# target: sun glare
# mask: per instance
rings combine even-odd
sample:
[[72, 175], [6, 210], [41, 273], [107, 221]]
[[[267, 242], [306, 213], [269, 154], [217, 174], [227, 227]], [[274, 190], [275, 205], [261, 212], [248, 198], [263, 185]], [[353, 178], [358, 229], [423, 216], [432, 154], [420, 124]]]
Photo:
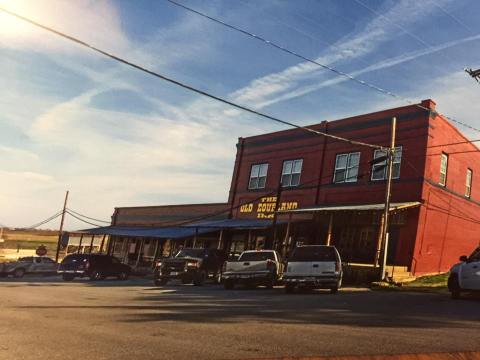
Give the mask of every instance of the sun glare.
[[[13, 16], [4, 12], [0, 12], [0, 37], [16, 38], [26, 36], [33, 31], [32, 26]], [[34, 11], [31, 7], [33, 3], [32, 2], [15, 0], [0, 0], [0, 7], [22, 15], [29, 16], [33, 15]]]

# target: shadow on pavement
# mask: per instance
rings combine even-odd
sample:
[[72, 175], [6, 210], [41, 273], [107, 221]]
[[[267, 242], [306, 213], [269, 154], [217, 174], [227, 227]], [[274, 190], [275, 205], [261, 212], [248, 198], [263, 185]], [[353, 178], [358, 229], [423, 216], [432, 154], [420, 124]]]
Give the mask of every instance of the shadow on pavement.
[[[114, 305], [40, 306], [31, 308], [84, 309], [106, 311], [113, 309], [122, 309], [121, 320], [128, 322], [165, 322], [170, 321], [196, 323], [230, 323], [250, 321], [275, 324], [306, 324], [329, 325], [346, 325], [358, 327], [379, 327], [392, 328], [396, 327], [427, 328], [449, 327], [454, 328], [480, 328], [479, 296], [469, 296], [461, 300], [451, 300], [447, 294], [435, 294], [398, 292], [362, 291], [355, 289], [345, 289], [335, 295], [320, 291], [287, 295], [282, 288], [268, 289], [261, 288], [253, 290], [243, 289], [227, 291], [220, 286], [210, 285], [202, 287], [173, 285], [164, 287], [155, 287], [149, 286], [140, 290], [133, 303]], [[108, 286], [108, 282], [98, 282], [91, 286]], [[134, 286], [140, 286], [137, 281]]]

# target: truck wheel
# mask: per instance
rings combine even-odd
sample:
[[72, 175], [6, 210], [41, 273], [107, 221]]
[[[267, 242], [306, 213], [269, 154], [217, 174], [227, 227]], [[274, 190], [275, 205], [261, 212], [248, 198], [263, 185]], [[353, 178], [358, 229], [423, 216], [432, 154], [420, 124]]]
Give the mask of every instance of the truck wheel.
[[128, 280], [129, 276], [129, 273], [125, 271], [121, 271], [118, 275], [118, 277], [117, 275], [118, 280]]
[[235, 282], [231, 279], [226, 279], [224, 282], [224, 288], [227, 290], [233, 290], [235, 286]]
[[285, 291], [287, 294], [291, 294], [294, 293], [295, 289], [295, 285], [293, 284], [286, 284], [285, 287]]
[[94, 270], [90, 275], [89, 277], [91, 281], [95, 281], [104, 279], [104, 276], [100, 270]]
[[14, 270], [13, 275], [16, 278], [22, 278], [25, 274], [25, 269], [21, 268], [20, 268]]
[[450, 290], [452, 299], [459, 299], [461, 296], [461, 288], [459, 284], [458, 277], [456, 274], [451, 274], [448, 280], [448, 289]]
[[194, 276], [193, 283], [196, 286], [201, 286], [204, 284], [207, 277], [207, 276], [206, 272], [202, 270], [202, 271], [199, 272]]
[[276, 280], [274, 276], [273, 276], [269, 279], [268, 280], [265, 285], [267, 289], [272, 289], [274, 286], [276, 282]]
[[156, 279], [154, 280], [154, 284], [157, 286], [164, 286], [168, 283], [168, 279], [164, 278], [159, 278], [161, 279]]
[[72, 274], [63, 274], [62, 277], [63, 280], [66, 281], [72, 281], [74, 279], [74, 275]]

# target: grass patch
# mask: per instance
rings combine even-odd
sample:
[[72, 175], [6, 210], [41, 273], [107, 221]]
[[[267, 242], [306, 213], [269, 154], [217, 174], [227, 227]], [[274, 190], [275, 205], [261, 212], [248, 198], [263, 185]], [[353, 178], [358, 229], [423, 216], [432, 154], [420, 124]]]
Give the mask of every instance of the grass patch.
[[447, 287], [447, 285], [449, 273], [444, 273], [446, 274], [442, 274], [425, 276], [420, 277], [413, 281], [409, 283], [403, 285], [405, 288], [405, 286], [410, 287], [429, 287], [436, 288]]
[[424, 276], [420, 277], [413, 281], [401, 284], [397, 284], [385, 282], [380, 282], [372, 283], [372, 289], [377, 290], [404, 291], [430, 291], [445, 290], [447, 289], [447, 285], [449, 273], [442, 274]]

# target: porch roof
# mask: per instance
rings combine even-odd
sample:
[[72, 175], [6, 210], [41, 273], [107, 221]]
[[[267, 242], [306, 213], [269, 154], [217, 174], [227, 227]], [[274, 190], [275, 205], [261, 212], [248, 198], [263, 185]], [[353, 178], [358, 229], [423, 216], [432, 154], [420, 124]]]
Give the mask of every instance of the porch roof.
[[133, 227], [111, 226], [104, 227], [95, 228], [78, 231], [80, 233], [94, 235], [110, 235], [117, 236], [140, 237], [149, 237], [156, 238], [175, 239], [188, 237], [196, 235], [194, 233], [201, 234], [206, 233], [218, 230], [218, 229], [211, 228], [207, 229], [199, 228], [180, 227]]
[[[349, 211], [381, 211], [385, 208], [385, 204], [382, 203], [378, 204], [373, 204], [351, 205], [343, 205], [319, 206], [293, 209], [289, 210], [278, 211], [279, 214], [286, 213], [299, 213], [322, 212]], [[421, 206], [421, 202], [402, 202], [400, 203], [390, 203], [390, 211], [394, 211]]]

